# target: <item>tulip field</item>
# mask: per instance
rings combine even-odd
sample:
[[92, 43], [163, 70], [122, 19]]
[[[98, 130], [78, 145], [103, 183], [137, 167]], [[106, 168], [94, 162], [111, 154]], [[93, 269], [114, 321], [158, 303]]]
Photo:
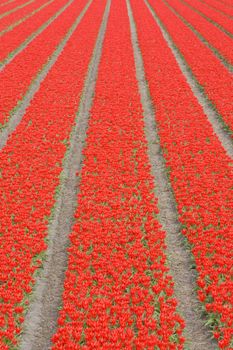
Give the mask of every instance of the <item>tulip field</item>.
[[0, 0], [0, 275], [0, 350], [121, 350], [233, 350], [233, 2], [229, 0]]

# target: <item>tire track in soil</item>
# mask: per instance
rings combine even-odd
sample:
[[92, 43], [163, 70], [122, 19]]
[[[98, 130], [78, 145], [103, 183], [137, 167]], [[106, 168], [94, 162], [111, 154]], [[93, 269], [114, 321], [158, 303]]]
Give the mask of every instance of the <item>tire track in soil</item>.
[[228, 131], [228, 127], [225, 123], [222, 118], [215, 109], [212, 103], [201, 89], [198, 82], [194, 76], [192, 72], [179, 50], [174, 43], [171, 37], [167, 31], [165, 27], [151, 6], [148, 0], [144, 0], [149, 10], [160, 29], [163, 36], [174, 56], [181, 71], [185, 77], [191, 89], [199, 104], [201, 105], [205, 115], [212, 126], [214, 132], [220, 141], [222, 146], [225, 150], [228, 156], [233, 160], [233, 142], [232, 137]]
[[35, 298], [29, 309], [25, 319], [25, 332], [22, 339], [20, 350], [48, 350], [51, 346], [51, 337], [56, 332], [59, 309], [62, 303], [62, 296], [64, 280], [68, 262], [67, 246], [69, 245], [69, 237], [74, 219], [74, 214], [76, 209], [79, 180], [76, 174], [81, 171], [82, 163], [82, 150], [84, 146], [89, 117], [89, 112], [91, 108], [93, 99], [99, 64], [110, 8], [111, 0], [108, 0], [103, 17], [90, 65], [89, 66], [80, 104], [77, 112], [76, 123], [72, 131], [70, 138], [70, 147], [65, 156], [61, 182], [60, 187], [60, 193], [55, 205], [55, 214], [49, 228], [49, 240], [47, 254], [47, 259], [45, 263], [43, 272], [37, 281], [35, 291]]
[[65, 6], [64, 6], [59, 10], [51, 17], [38, 29], [34, 32], [17, 48], [8, 54], [8, 55], [5, 59], [0, 62], [0, 72], [19, 54], [40, 34], [61, 14], [69, 7], [74, 0], [69, 0], [66, 4]]
[[183, 318], [186, 326], [184, 333], [186, 340], [185, 348], [192, 350], [213, 350], [217, 349], [216, 342], [211, 340], [208, 330], [204, 325], [204, 321], [201, 316], [200, 305], [196, 293], [196, 273], [192, 267], [191, 252], [187, 251], [184, 245], [184, 239], [181, 234], [181, 229], [176, 208], [176, 203], [173, 194], [172, 188], [167, 175], [165, 161], [163, 157], [156, 122], [156, 116], [145, 77], [143, 61], [138, 43], [136, 26], [133, 17], [131, 6], [129, 0], [126, 0], [129, 14], [131, 31], [132, 43], [134, 51], [136, 72], [143, 111], [146, 137], [148, 144], [148, 153], [150, 161], [152, 174], [155, 180], [155, 194], [158, 199], [158, 203], [160, 214], [159, 220], [166, 234], [166, 242], [167, 248], [166, 250], [169, 267], [173, 277], [175, 296], [178, 302], [178, 310]]
[[195, 29], [193, 25], [186, 19], [175, 9], [165, 0], [163, 0], [163, 1], [168, 8], [191, 30], [205, 46], [207, 46], [220, 61], [224, 66], [227, 69], [232, 73], [233, 73], [233, 66], [224, 56], [220, 51], [211, 44], [208, 41], [197, 29]]
[[[14, 131], [21, 121], [24, 115], [34, 96], [39, 89], [41, 84], [58, 58], [65, 46], [71, 36], [81, 21], [86, 12], [91, 4], [92, 0], [89, 0], [84, 8], [79, 15], [76, 20], [72, 25], [68, 32], [60, 43], [57, 48], [50, 57], [49, 61], [43, 69], [39, 73], [36, 78], [32, 83], [23, 98], [20, 104], [11, 117], [7, 123], [6, 127], [0, 133], [0, 151], [6, 145], [7, 141], [10, 136]], [[74, 0], [70, 0], [67, 4], [69, 6]]]

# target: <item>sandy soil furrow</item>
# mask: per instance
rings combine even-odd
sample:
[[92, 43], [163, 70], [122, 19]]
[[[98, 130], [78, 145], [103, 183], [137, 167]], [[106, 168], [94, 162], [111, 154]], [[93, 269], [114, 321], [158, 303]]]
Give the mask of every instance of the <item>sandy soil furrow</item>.
[[186, 348], [192, 350], [198, 349], [201, 350], [212, 350], [216, 349], [216, 345], [209, 337], [208, 332], [203, 323], [195, 290], [196, 288], [196, 275], [194, 269], [192, 269], [192, 262], [190, 253], [184, 246], [184, 241], [180, 232], [180, 227], [176, 205], [171, 186], [168, 179], [165, 163], [162, 153], [159, 137], [156, 124], [156, 113], [152, 104], [148, 87], [145, 77], [143, 62], [137, 38], [137, 34], [132, 12], [129, 1], [127, 0], [128, 10], [130, 21], [135, 60], [136, 71], [144, 114], [145, 132], [148, 143], [148, 153], [152, 168], [152, 172], [155, 182], [155, 195], [157, 196], [160, 213], [160, 221], [166, 233], [167, 256], [169, 265], [175, 284], [174, 288], [176, 297], [178, 301], [179, 310], [186, 324], [184, 335], [186, 339]]
[[107, 4], [91, 61], [85, 83], [80, 104], [77, 114], [76, 123], [71, 134], [70, 141], [70, 147], [65, 157], [59, 196], [55, 206], [55, 213], [49, 229], [49, 239], [47, 257], [43, 272], [36, 285], [34, 300], [29, 309], [25, 322], [25, 328], [26, 330], [21, 343], [21, 350], [41, 350], [49, 349], [51, 345], [50, 341], [52, 336], [56, 330], [58, 314], [62, 301], [63, 284], [68, 261], [67, 250], [69, 243], [68, 236], [72, 228], [74, 213], [76, 208], [79, 179], [76, 174], [80, 171], [82, 164], [82, 151], [84, 144], [88, 125], [89, 113], [92, 103], [100, 58], [101, 56], [103, 42], [110, 9], [110, 0]]

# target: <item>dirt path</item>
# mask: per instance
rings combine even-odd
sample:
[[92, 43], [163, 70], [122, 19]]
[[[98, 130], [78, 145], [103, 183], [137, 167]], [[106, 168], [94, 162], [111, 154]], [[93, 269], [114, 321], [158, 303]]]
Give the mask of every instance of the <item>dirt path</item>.
[[88, 72], [76, 120], [76, 124], [72, 132], [70, 142], [70, 148], [65, 158], [60, 191], [55, 208], [55, 212], [54, 217], [49, 229], [49, 244], [47, 254], [47, 258], [41, 278], [37, 282], [34, 301], [31, 305], [25, 321], [25, 332], [23, 336], [20, 349], [25, 350], [42, 350], [49, 349], [51, 345], [51, 338], [56, 330], [58, 314], [62, 301], [63, 284], [68, 261], [67, 250], [69, 243], [68, 235], [71, 231], [77, 199], [79, 181], [76, 173], [81, 170], [82, 162], [82, 151], [84, 144], [88, 125], [89, 113], [92, 103], [100, 58], [110, 7], [110, 0], [107, 4], [98, 36], [92, 59]]
[[129, 15], [135, 60], [136, 71], [144, 114], [145, 130], [146, 136], [148, 143], [148, 151], [149, 157], [152, 167], [152, 173], [155, 180], [155, 194], [158, 199], [158, 203], [160, 212], [160, 221], [166, 233], [166, 242], [167, 248], [166, 253], [169, 265], [175, 284], [174, 288], [176, 297], [178, 301], [179, 310], [185, 322], [186, 326], [184, 335], [186, 339], [186, 349], [195, 350], [212, 350], [217, 349], [216, 343], [211, 340], [207, 330], [204, 326], [195, 290], [196, 288], [196, 275], [192, 265], [191, 254], [184, 246], [184, 238], [181, 236], [177, 210], [170, 183], [167, 176], [165, 162], [163, 157], [156, 125], [156, 114], [153, 108], [148, 87], [146, 82], [142, 57], [138, 43], [136, 29], [129, 0], [127, 0], [128, 11]]

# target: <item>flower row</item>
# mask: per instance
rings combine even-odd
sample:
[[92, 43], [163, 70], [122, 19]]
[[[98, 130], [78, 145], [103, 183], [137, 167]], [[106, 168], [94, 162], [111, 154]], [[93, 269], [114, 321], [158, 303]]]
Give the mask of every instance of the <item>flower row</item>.
[[[21, 46], [24, 42], [30, 38], [33, 33], [37, 30], [48, 20], [53, 16], [53, 14], [57, 12], [61, 6], [60, 5], [60, 1], [54, 1], [49, 4], [44, 3], [43, 8], [32, 16], [19, 23], [8, 31], [8, 30], [0, 36], [0, 63], [6, 59], [13, 54], [16, 49]], [[10, 27], [14, 23], [10, 22]]]
[[[87, 71], [97, 36], [104, 7], [100, 0], [93, 2], [51, 70], [43, 82], [17, 129], [11, 136], [7, 144], [0, 154], [1, 174], [0, 179], [1, 192], [0, 211], [0, 281], [0, 346], [2, 350], [14, 348], [21, 330], [26, 310], [34, 284], [35, 274], [41, 266], [45, 251], [48, 232], [48, 220], [55, 202], [55, 194], [62, 168], [62, 161], [65, 155], [67, 142], [76, 118], [76, 114]], [[81, 2], [77, 0], [77, 6]]]
[[176, 312], [176, 301], [173, 296], [173, 283], [166, 264], [164, 234], [157, 219], [158, 211], [156, 199], [153, 192], [153, 180], [148, 159], [143, 117], [136, 77], [128, 14], [125, 0], [112, 0], [110, 12], [103, 48], [87, 136], [79, 193], [77, 199], [76, 222], [70, 236], [69, 261], [64, 286], [63, 305], [58, 322], [59, 328], [53, 339], [53, 350], [70, 349], [158, 349], [163, 350], [183, 348], [182, 328], [183, 322]]
[[233, 52], [228, 48], [232, 46], [232, 39], [226, 34], [209, 22], [204, 18], [184, 4], [178, 0], [167, 0], [168, 3], [187, 21], [204, 37], [206, 41], [219, 51], [219, 52], [229, 63], [233, 65]]
[[190, 0], [185, 0], [186, 4], [187, 3], [197, 10], [198, 10], [199, 13], [207, 18], [216, 25], [218, 26], [219, 25], [225, 30], [232, 34], [233, 34], [233, 26], [232, 19], [228, 18], [223, 14], [210, 7], [203, 2]]
[[[85, 0], [77, 1], [75, 1], [59, 16], [39, 35], [22, 51], [16, 56], [14, 60], [7, 65], [0, 74], [1, 75], [0, 86], [0, 103], [1, 107], [0, 116], [0, 123], [3, 125], [9, 121], [12, 113], [33, 83], [37, 75], [44, 67], [48, 63], [51, 56], [74, 23], [79, 14], [84, 7], [87, 1]], [[66, 0], [57, 0], [55, 9], [52, 11], [57, 10], [66, 4]]]
[[233, 136], [233, 80], [232, 75], [223, 65], [210, 49], [203, 43], [199, 39], [164, 3], [160, 0], [156, 4], [154, 0], [150, 0], [150, 2], [153, 6], [155, 12], [162, 22], [166, 30], [171, 37], [174, 43], [179, 50], [192, 72], [197, 81], [200, 85], [204, 92], [215, 107], [223, 119], [230, 129]]
[[19, 6], [27, 1], [23, 0], [9, 0], [5, 2], [4, 1], [1, 5], [0, 3], [0, 16], [7, 13], [8, 12], [14, 9], [18, 6]]
[[222, 13], [230, 17], [233, 17], [233, 7], [231, 1], [231, 0], [229, 6], [226, 2], [221, 2], [217, 0], [205, 0], [205, 3], [210, 6], [217, 10], [217, 11]]
[[14, 4], [12, 5], [14, 6], [7, 6], [6, 10], [5, 8], [4, 10], [0, 17], [1, 18], [3, 18], [23, 8], [28, 5], [32, 2], [36, 0], [19, 0]]
[[15, 22], [24, 18], [25, 17], [30, 16], [30, 14], [34, 11], [38, 9], [49, 0], [35, 0], [37, 1], [33, 1], [29, 4], [4, 17], [5, 18], [1, 19], [0, 26], [0, 32], [2, 32], [5, 28], [9, 27]]
[[[221, 349], [232, 349], [233, 325], [233, 239], [232, 194], [233, 178], [232, 163], [215, 134], [202, 109], [195, 98], [172, 53], [163, 37], [159, 28], [147, 7], [138, 5], [137, 0], [131, 0], [137, 26], [139, 42], [144, 61], [145, 71], [156, 113], [156, 120], [163, 150], [177, 204], [180, 221], [183, 227], [182, 232], [187, 238], [194, 256], [198, 275], [197, 283], [199, 287], [198, 296], [203, 303], [211, 321], [215, 336], [218, 340]], [[164, 22], [170, 21], [170, 29], [173, 24], [174, 30], [180, 33], [178, 28], [166, 9], [159, 0], [151, 0], [150, 2]]]

